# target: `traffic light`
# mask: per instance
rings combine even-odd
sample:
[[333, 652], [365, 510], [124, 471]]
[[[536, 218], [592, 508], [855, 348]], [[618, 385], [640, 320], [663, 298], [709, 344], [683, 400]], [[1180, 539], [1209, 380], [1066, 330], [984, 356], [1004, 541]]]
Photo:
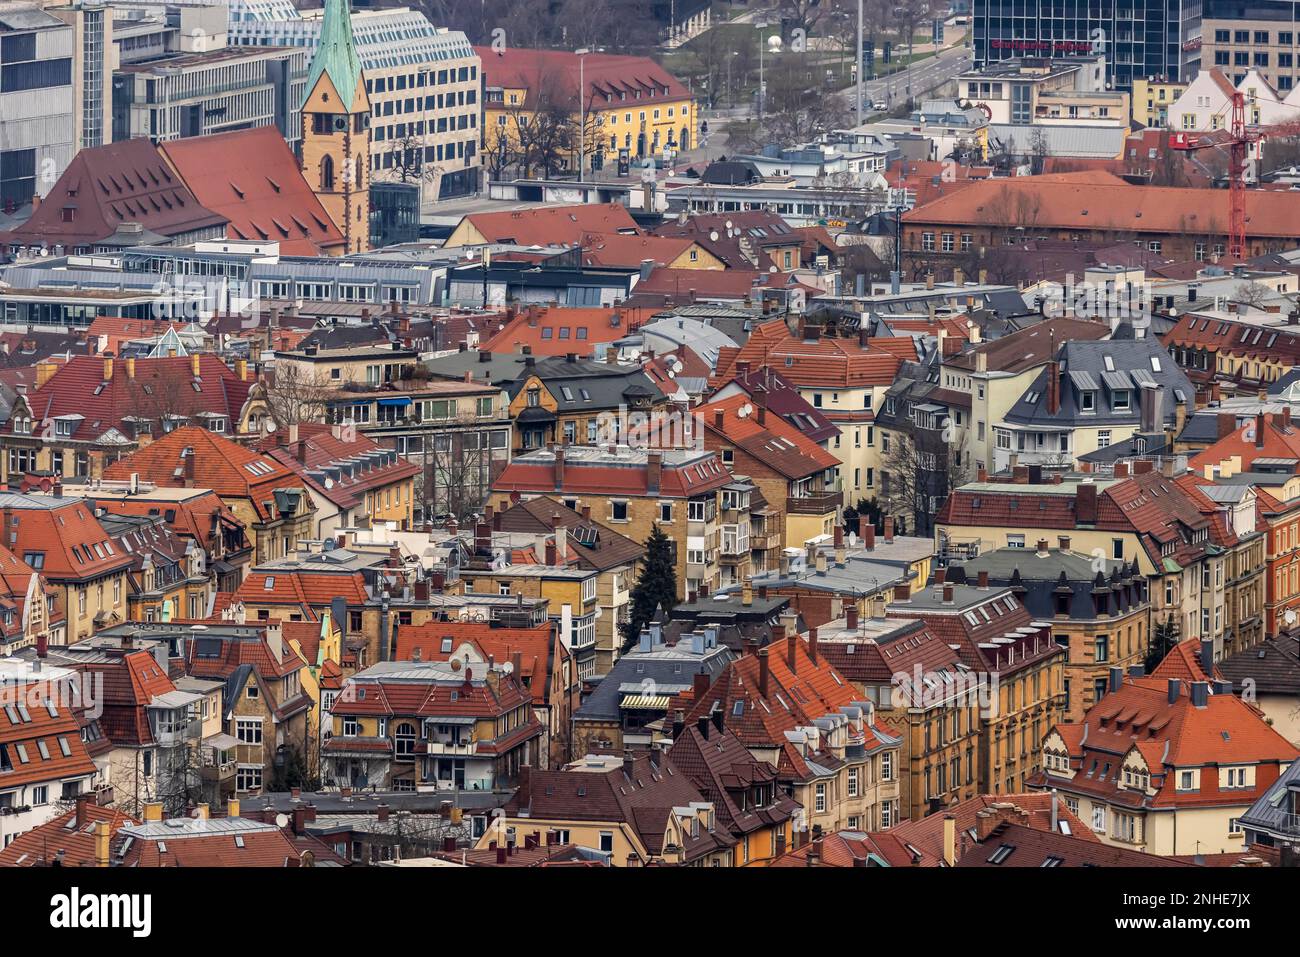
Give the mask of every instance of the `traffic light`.
[[875, 47], [874, 37], [869, 37], [864, 40], [864, 44], [862, 52], [862, 63], [864, 72], [867, 77], [874, 77]]

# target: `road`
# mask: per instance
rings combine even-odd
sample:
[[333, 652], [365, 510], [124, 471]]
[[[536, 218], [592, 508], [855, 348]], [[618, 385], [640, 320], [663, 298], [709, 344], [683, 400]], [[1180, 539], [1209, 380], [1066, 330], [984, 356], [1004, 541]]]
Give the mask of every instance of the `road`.
[[[864, 115], [870, 115], [874, 103], [884, 103], [891, 107], [895, 102], [912, 97], [919, 99], [970, 67], [972, 60], [972, 52], [964, 46], [954, 46], [934, 56], [918, 62], [895, 74], [869, 81], [864, 84]], [[851, 87], [842, 93], [851, 108], [856, 106], [856, 87]]]

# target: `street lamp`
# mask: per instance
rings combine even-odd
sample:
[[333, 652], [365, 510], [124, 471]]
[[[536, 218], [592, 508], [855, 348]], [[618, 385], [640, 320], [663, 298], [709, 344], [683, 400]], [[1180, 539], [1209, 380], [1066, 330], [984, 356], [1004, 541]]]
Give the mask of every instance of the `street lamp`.
[[428, 121], [427, 112], [429, 95], [428, 91], [432, 84], [429, 80], [434, 74], [427, 68], [421, 68], [418, 73], [419, 77], [421, 120], [421, 134], [419, 140], [420, 159], [417, 168], [418, 204], [417, 225], [422, 222], [423, 207], [425, 191], [425, 165], [427, 158], [427, 149]]
[[761, 122], [765, 105], [764, 56], [764, 47], [769, 41], [772, 45], [774, 55], [778, 52], [782, 42], [779, 34], [769, 38], [764, 38], [760, 32], [772, 25], [765, 21], [756, 22], [756, 26], [760, 33], [760, 84], [758, 94], [758, 117]]
[[[858, 50], [857, 54], [858, 60], [857, 68], [853, 71], [858, 74], [858, 126], [862, 126], [862, 75], [865, 71], [862, 59], [862, 0], [858, 0]], [[871, 47], [875, 47], [874, 43]]]
[[585, 126], [586, 118], [585, 56], [594, 51], [588, 48], [581, 48], [575, 51], [575, 55], [579, 58], [580, 70], [579, 95], [580, 99], [580, 135], [579, 158], [580, 164], [578, 182], [582, 183], [585, 178], [585, 148], [586, 130]]

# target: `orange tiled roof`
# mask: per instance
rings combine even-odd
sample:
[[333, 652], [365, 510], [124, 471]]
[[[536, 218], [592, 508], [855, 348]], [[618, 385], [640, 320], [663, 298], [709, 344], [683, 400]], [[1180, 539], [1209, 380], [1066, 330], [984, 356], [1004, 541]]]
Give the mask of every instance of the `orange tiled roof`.
[[302, 488], [302, 480], [289, 469], [265, 456], [202, 428], [187, 426], [168, 433], [132, 455], [109, 466], [104, 473], [107, 479], [126, 479], [136, 472], [143, 479], [165, 487], [185, 487], [187, 480], [184, 474], [185, 458], [193, 457], [193, 487], [212, 489], [224, 498], [247, 498], [263, 520], [274, 518], [273, 493], [279, 489]]

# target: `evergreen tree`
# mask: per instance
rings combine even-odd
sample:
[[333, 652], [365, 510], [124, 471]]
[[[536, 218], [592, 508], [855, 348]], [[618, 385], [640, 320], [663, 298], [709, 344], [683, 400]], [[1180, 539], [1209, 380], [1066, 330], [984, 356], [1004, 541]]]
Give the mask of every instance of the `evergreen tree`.
[[677, 603], [676, 580], [671, 541], [655, 523], [652, 527], [651, 533], [646, 542], [646, 548], [637, 580], [631, 591], [631, 611], [629, 620], [620, 626], [624, 652], [630, 650], [635, 644], [641, 632], [653, 619], [659, 606], [670, 611]]
[[1144, 663], [1146, 673], [1150, 674], [1159, 664], [1179, 640], [1178, 626], [1171, 613], [1164, 622], [1158, 622], [1152, 633], [1147, 656]]

